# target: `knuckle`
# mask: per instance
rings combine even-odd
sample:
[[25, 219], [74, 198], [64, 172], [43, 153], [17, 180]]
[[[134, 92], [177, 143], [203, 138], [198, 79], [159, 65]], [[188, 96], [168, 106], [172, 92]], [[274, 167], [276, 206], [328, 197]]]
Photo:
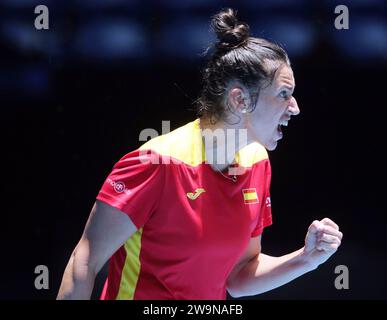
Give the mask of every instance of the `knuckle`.
[[314, 229], [318, 227], [318, 221], [316, 220], [314, 220], [310, 225], [308, 229], [310, 229], [308, 230]]

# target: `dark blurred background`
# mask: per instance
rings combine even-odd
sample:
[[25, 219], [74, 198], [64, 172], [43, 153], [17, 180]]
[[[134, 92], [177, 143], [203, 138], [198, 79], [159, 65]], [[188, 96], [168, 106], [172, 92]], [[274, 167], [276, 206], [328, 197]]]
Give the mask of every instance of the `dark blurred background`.
[[[237, 1], [201, 0], [140, 1], [132, 0], [70, 0], [64, 1], [0, 0], [0, 89], [3, 173], [2, 184], [1, 262], [0, 299], [52, 299], [56, 297], [66, 263], [80, 236], [97, 193], [114, 163], [124, 154], [140, 146], [139, 132], [147, 127], [161, 131], [161, 120], [170, 120], [172, 130], [196, 118], [192, 104], [200, 90], [200, 71], [205, 61], [202, 53], [214, 37], [209, 31], [209, 18], [223, 7], [237, 8], [240, 19], [249, 23], [254, 36], [264, 37], [283, 45], [292, 60], [297, 86], [295, 94], [302, 112], [290, 125], [276, 151], [270, 153], [273, 168], [272, 195], [274, 224], [264, 232], [263, 252], [273, 255], [282, 255], [301, 247], [308, 226], [315, 219], [330, 217], [340, 225], [345, 236], [340, 250], [317, 270], [289, 284], [252, 299], [387, 299], [386, 212], [384, 205], [385, 189], [383, 152], [385, 148], [387, 45], [387, 20], [386, 3], [382, 0], [331, 1], [283, 0], [243, 0]], [[50, 269], [50, 286], [48, 290], [36, 290], [34, 268], [44, 264]], [[340, 4], [348, 5], [349, 12], [349, 30], [336, 30], [334, 8]], [[44, 3], [49, 9], [49, 30], [36, 30], [34, 7]], [[346, 265], [349, 270], [349, 290], [337, 290], [334, 285], [336, 265]], [[98, 297], [107, 271], [105, 267], [98, 278], [93, 297]]]

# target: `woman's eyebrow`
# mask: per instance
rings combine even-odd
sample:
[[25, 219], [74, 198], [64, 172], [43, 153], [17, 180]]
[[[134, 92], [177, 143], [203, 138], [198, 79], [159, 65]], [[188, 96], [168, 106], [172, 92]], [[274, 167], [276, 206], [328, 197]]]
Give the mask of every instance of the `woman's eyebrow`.
[[290, 91], [294, 91], [295, 87], [295, 85], [293, 86], [286, 84], [284, 84], [280, 86], [280, 89], [285, 88], [289, 90]]

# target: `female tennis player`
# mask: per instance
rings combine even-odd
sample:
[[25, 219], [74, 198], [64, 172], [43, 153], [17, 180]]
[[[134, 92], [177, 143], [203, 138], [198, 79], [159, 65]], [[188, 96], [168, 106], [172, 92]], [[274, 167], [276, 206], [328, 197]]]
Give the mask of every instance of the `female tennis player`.
[[281, 47], [266, 40], [250, 36], [248, 25], [238, 21], [233, 9], [224, 9], [212, 18], [212, 26], [218, 38], [203, 73], [203, 87], [197, 103], [199, 118], [167, 134], [151, 139], [138, 149], [127, 154], [116, 163], [100, 190], [80, 240], [73, 252], [66, 268], [57, 299], [90, 299], [96, 275], [109, 259], [109, 273], [100, 299], [226, 299], [226, 292], [235, 297], [256, 295], [273, 289], [315, 269], [335, 253], [341, 243], [342, 235], [336, 223], [327, 218], [313, 221], [307, 229], [304, 246], [296, 251], [280, 257], [267, 256], [261, 252], [261, 239], [264, 228], [272, 224], [270, 193], [271, 169], [267, 150], [274, 150], [283, 135], [281, 128], [300, 112], [297, 102], [293, 95], [295, 80], [287, 54]]

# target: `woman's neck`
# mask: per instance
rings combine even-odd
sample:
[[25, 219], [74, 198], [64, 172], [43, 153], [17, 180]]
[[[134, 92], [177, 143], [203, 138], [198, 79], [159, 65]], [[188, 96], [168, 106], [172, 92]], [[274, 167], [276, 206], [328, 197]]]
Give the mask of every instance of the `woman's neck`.
[[221, 120], [219, 120], [213, 123], [207, 118], [200, 118], [200, 125], [203, 141], [205, 147], [206, 161], [215, 169], [222, 171], [229, 167], [235, 160], [235, 154], [246, 145], [250, 143], [249, 141], [247, 129], [242, 127], [241, 121], [237, 124], [233, 125]]

